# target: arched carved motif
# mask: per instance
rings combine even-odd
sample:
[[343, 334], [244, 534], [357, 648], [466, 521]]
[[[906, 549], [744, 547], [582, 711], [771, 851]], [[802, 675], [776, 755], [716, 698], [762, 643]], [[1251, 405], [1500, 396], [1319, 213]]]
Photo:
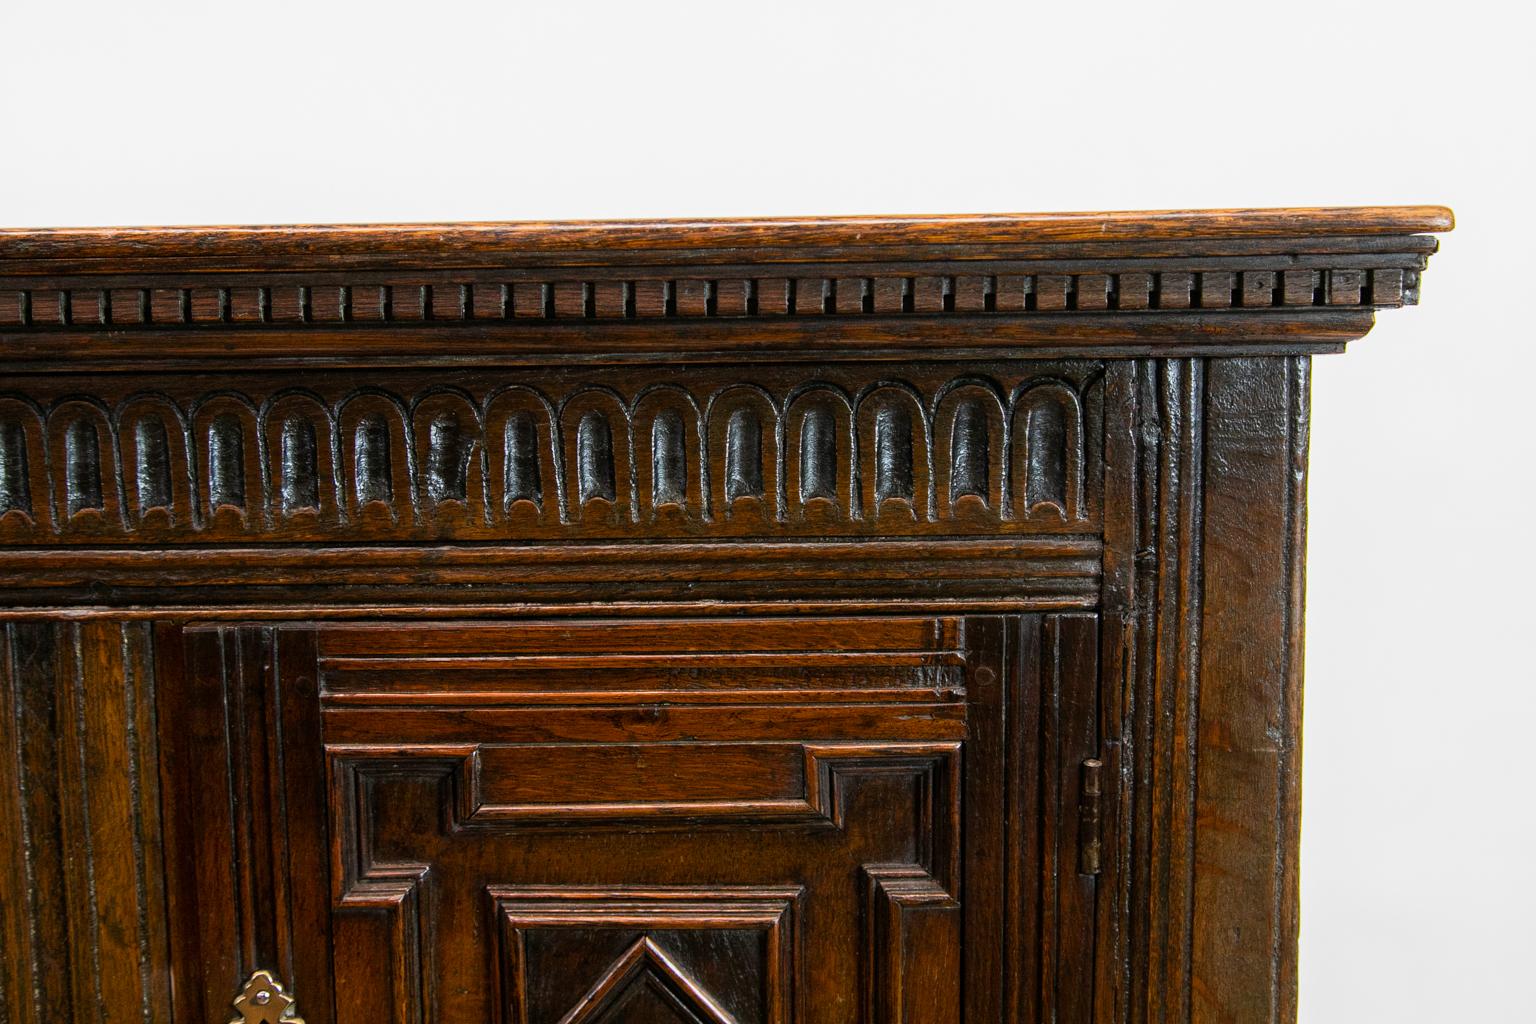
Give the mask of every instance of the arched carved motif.
[[703, 417], [693, 397], [680, 387], [665, 385], [646, 390], [633, 402], [631, 420], [634, 441], [638, 496], [643, 522], [655, 519], [670, 506], [673, 512], [700, 519], [706, 518], [709, 510], [706, 486], [708, 456], [702, 435]]
[[206, 526], [238, 531], [260, 529], [265, 526], [265, 476], [259, 441], [259, 425], [254, 406], [243, 394], [217, 393], [202, 400], [196, 407], [191, 418], [195, 472], [197, 477], [198, 499]]
[[929, 521], [934, 517], [933, 482], [929, 422], [920, 397], [910, 386], [897, 382], [881, 382], [869, 387], [859, 396], [856, 415], [859, 457], [859, 482], [863, 514], [874, 521], [893, 513], [910, 521]]
[[0, 535], [21, 540], [30, 539], [36, 534], [54, 529], [55, 519], [47, 453], [45, 416], [34, 403], [20, 397], [0, 396]]
[[731, 385], [712, 396], [707, 408], [709, 450], [715, 453], [722, 471], [710, 481], [712, 511], [717, 519], [756, 521], [766, 524], [781, 518], [785, 508], [778, 406], [767, 392], [753, 384]]
[[552, 523], [567, 520], [558, 419], [548, 398], [526, 386], [513, 386], [493, 394], [486, 403], [484, 415], [486, 453], [490, 479], [490, 502], [494, 516], [513, 522]]
[[345, 521], [339, 466], [337, 429], [331, 412], [318, 396], [304, 391], [289, 391], [273, 396], [263, 408], [261, 416], [268, 480], [267, 491], [272, 517], [299, 524], [310, 524], [336, 527]]
[[567, 491], [572, 501], [571, 517], [574, 521], [603, 520], [632, 523], [638, 512], [633, 489], [634, 471], [627, 410], [617, 393], [605, 388], [588, 388], [574, 394], [562, 405], [561, 422], [568, 479]]
[[676, 537], [863, 534], [875, 529], [926, 535], [944, 534], [953, 524], [1024, 532], [1079, 531], [1096, 517], [1097, 487], [1090, 463], [1103, 443], [1095, 376], [1067, 363], [1065, 374], [997, 384], [987, 377], [966, 376], [921, 388], [899, 378], [877, 379], [856, 392], [844, 388], [850, 377], [811, 381], [775, 394], [759, 384], [715, 376], [707, 387], [668, 382], [629, 394], [620, 388], [588, 383], [552, 398], [525, 384], [511, 384], [482, 396], [456, 381], [407, 392], [374, 387], [323, 396], [303, 387], [268, 394], [129, 392], [115, 405], [69, 395], [46, 407], [24, 395], [8, 395], [0, 445], [0, 544], [55, 537], [87, 544], [92, 537], [137, 534], [168, 543], [237, 536], [323, 542], [350, 530], [359, 540], [616, 537], [641, 528]]
[[424, 516], [429, 512], [435, 521], [444, 524], [489, 522], [482, 421], [480, 411], [469, 396], [458, 390], [443, 389], [430, 392], [417, 399], [412, 412], [412, 424], [419, 474], [418, 493], [426, 497]]
[[129, 397], [118, 409], [115, 416], [120, 450], [123, 454], [122, 466], [124, 490], [131, 522], [144, 529], [164, 529], [193, 526], [196, 521], [189, 423], [177, 405], [161, 395], [141, 394]]
[[407, 434], [407, 416], [403, 403], [396, 397], [375, 390], [353, 394], [339, 405], [336, 416], [340, 440], [342, 478], [348, 514], [354, 517], [385, 517], [402, 526], [416, 526], [416, 478], [414, 449]]
[[787, 500], [791, 518], [821, 517], [856, 518], [859, 514], [857, 493], [853, 485], [856, 462], [851, 403], [846, 393], [833, 385], [817, 383], [795, 390], [786, 402], [783, 420]]
[[215, 393], [204, 398], [192, 412], [192, 463], [197, 484], [197, 500], [203, 514], [204, 527], [233, 531], [260, 530], [266, 525], [266, 476], [261, 463], [260, 429], [255, 408], [246, 396], [233, 393]]
[[1064, 520], [1082, 520], [1086, 515], [1084, 489], [1084, 440], [1082, 404], [1076, 392], [1062, 383], [1046, 381], [1022, 386], [1011, 402], [1012, 468], [1012, 497], [1015, 514], [1026, 519], [1049, 514]]
[[47, 449], [53, 472], [53, 505], [63, 529], [90, 533], [119, 533], [127, 526], [119, 476], [116, 438], [106, 409], [94, 399], [71, 398], [60, 401], [49, 412], [46, 422]]
[[968, 519], [989, 513], [997, 516], [1004, 507], [1006, 473], [1004, 401], [995, 385], [988, 381], [962, 378], [941, 390], [935, 402], [933, 418], [933, 442], [937, 499], [941, 519]]

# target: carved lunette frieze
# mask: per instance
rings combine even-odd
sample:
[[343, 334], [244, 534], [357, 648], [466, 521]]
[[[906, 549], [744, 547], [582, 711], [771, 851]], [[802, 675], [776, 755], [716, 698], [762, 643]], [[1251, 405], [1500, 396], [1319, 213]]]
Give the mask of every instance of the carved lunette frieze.
[[903, 379], [873, 369], [830, 377], [701, 373], [636, 385], [613, 373], [564, 381], [499, 374], [341, 386], [323, 394], [287, 377], [195, 391], [103, 387], [93, 393], [0, 393], [0, 544], [101, 543], [115, 538], [192, 543], [233, 540], [478, 539], [628, 536], [935, 535], [975, 532], [1086, 533], [1097, 520], [1096, 441], [1100, 428], [1099, 363], [993, 365]]

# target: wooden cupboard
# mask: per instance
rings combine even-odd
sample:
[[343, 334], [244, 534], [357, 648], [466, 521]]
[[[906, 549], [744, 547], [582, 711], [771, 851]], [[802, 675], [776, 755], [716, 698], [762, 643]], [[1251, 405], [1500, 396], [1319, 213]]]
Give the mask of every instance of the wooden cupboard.
[[1379, 309], [1412, 303], [1449, 211], [1425, 208], [695, 222], [0, 232], [0, 941], [0, 1021], [479, 1024], [938, 1024], [1293, 1020], [1303, 556], [1309, 359], [1365, 334]]

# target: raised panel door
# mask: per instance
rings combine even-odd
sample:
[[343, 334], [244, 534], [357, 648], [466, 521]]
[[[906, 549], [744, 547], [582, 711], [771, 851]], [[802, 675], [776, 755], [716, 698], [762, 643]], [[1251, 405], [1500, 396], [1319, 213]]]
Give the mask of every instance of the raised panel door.
[[165, 628], [162, 660], [182, 654], [163, 687], [168, 800], [172, 801], [180, 997], [189, 1014], [221, 1013], [254, 971], [270, 970], [306, 1021], [561, 1024], [606, 1021], [691, 1021], [747, 1024], [1087, 1020], [1091, 1001], [1094, 877], [1079, 869], [1078, 764], [1096, 753], [1097, 623], [1094, 615], [894, 617], [762, 618]]

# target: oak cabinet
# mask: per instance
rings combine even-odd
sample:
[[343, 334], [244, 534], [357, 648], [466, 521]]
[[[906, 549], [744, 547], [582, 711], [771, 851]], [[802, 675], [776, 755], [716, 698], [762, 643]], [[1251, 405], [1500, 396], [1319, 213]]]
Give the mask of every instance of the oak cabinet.
[[1309, 358], [1366, 333], [1377, 309], [1410, 303], [1448, 211], [1409, 208], [663, 224], [0, 232], [0, 773], [0, 1020], [505, 1024], [896, 1024], [1278, 1020], [1294, 1017], [1297, 763]]

